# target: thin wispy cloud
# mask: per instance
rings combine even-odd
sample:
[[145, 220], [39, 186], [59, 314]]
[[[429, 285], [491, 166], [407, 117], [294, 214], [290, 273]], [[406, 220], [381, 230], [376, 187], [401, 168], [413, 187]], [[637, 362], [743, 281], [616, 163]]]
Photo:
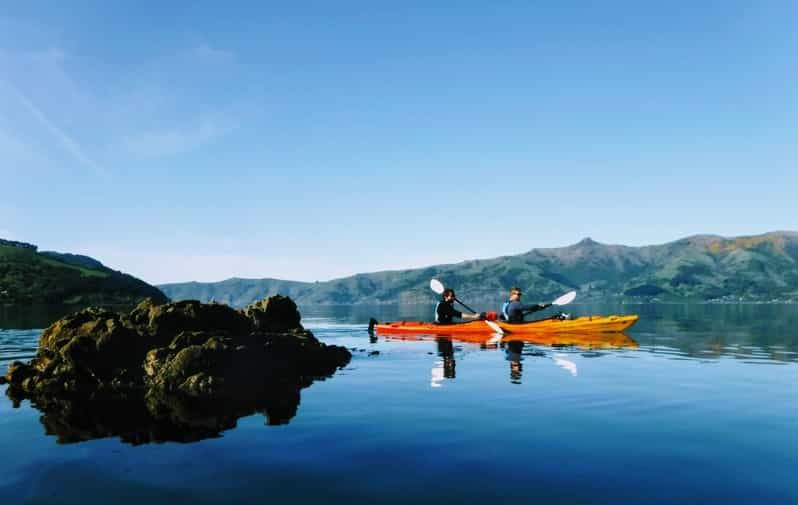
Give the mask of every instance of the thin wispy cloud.
[[[60, 101], [49, 100], [51, 107], [61, 104], [80, 104], [85, 109], [89, 109], [86, 98], [65, 71], [63, 65], [67, 57], [65, 52], [58, 48], [52, 47], [44, 51], [10, 52], [0, 49], [0, 69], [3, 75], [0, 81], [0, 89], [8, 103], [14, 102], [19, 110], [31, 117], [44, 129], [45, 133], [56, 140], [55, 144], [65, 151], [80, 164], [92, 170], [99, 175], [107, 175], [107, 171], [91, 157], [70, 132], [56, 121], [28, 92], [29, 88], [35, 96], [38, 87], [40, 93], [46, 89], [48, 98], [61, 97]], [[29, 158], [33, 155], [31, 148], [14, 135], [3, 142], [14, 146], [18, 155]]]
[[101, 166], [87, 155], [84, 150], [68, 133], [53, 122], [46, 114], [21, 92], [12, 86], [10, 86], [22, 105], [52, 134], [65, 150], [71, 154], [78, 162], [92, 169], [99, 175], [108, 175], [108, 172]]
[[[92, 92], [91, 83], [78, 83], [65, 68], [70, 62], [77, 67], [86, 63], [55, 46], [36, 51], [10, 51], [0, 48], [0, 89], [8, 103], [14, 105], [18, 117], [0, 121], [0, 132], [14, 132], [19, 119], [26, 116], [32, 120], [27, 136], [7, 135], [0, 139], [7, 157], [13, 151], [18, 160], [30, 160], [34, 153], [44, 165], [48, 163], [42, 153], [48, 151], [48, 146], [64, 151], [79, 163], [99, 174], [108, 175], [104, 166], [111, 160], [125, 164], [124, 156], [157, 157], [171, 156], [192, 151], [223, 135], [231, 129], [230, 121], [199, 110], [187, 117], [176, 111], [184, 98], [175, 95], [168, 86], [159, 79], [117, 88], [118, 93], [100, 96]], [[190, 61], [175, 64], [219, 64], [235, 60], [235, 53], [203, 42], [192, 47], [187, 53]], [[84, 135], [88, 135], [96, 151], [92, 152], [81, 143], [72, 128], [80, 128]]]
[[225, 134], [230, 129], [211, 119], [204, 119], [194, 124], [168, 129], [157, 129], [123, 137], [123, 145], [129, 153], [140, 156], [157, 157], [175, 155], [191, 151]]

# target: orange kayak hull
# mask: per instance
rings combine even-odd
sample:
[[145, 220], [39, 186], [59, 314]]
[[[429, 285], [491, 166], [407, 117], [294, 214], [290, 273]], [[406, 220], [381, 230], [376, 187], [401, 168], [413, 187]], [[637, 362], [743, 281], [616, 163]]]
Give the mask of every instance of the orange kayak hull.
[[[636, 315], [627, 315], [621, 316], [614, 315], [610, 316], [588, 316], [565, 320], [553, 319], [540, 320], [523, 323], [509, 323], [501, 321], [494, 321], [503, 331], [507, 335], [544, 334], [559, 333], [611, 333], [622, 332], [630, 327], [640, 318]], [[478, 335], [493, 334], [494, 330], [484, 321], [479, 320], [447, 325], [439, 325], [434, 323], [415, 321], [406, 321], [379, 323], [374, 326], [378, 334], [416, 334], [439, 335]]]

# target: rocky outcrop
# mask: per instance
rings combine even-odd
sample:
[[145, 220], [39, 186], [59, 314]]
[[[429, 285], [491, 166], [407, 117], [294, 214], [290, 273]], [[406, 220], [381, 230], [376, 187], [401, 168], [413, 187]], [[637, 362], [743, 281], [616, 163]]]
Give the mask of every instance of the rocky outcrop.
[[[115, 434], [125, 439], [127, 419], [136, 419], [136, 431], [129, 438], [134, 444], [149, 440], [141, 434], [142, 426], [151, 426], [154, 440], [166, 439], [191, 440], [234, 426], [238, 417], [264, 411], [270, 424], [281, 424], [292, 418], [299, 403], [299, 391], [317, 379], [328, 377], [349, 361], [351, 354], [345, 348], [323, 344], [302, 327], [296, 305], [288, 297], [274, 296], [238, 311], [221, 304], [203, 304], [197, 301], [157, 304], [147, 299], [129, 313], [118, 313], [102, 309], [88, 308], [59, 320], [41, 334], [37, 356], [29, 363], [14, 362], [3, 379], [9, 383], [7, 394], [16, 402], [29, 398], [43, 413], [42, 422], [64, 442]], [[129, 412], [124, 416], [109, 412], [110, 407], [116, 412]]]

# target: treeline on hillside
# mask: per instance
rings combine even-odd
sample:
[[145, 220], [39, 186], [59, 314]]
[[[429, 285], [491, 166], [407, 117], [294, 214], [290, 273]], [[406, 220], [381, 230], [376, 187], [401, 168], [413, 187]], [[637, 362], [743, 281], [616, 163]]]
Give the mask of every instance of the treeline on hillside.
[[[128, 304], [135, 303], [144, 298], [150, 297], [158, 301], [167, 301], [166, 296], [158, 289], [132, 276], [103, 267], [91, 268], [77, 264], [64, 262], [53, 256], [37, 253], [35, 247], [24, 247], [0, 245], [0, 303], [9, 304], [52, 303], [101, 304]], [[92, 262], [81, 260], [85, 265], [96, 265]]]

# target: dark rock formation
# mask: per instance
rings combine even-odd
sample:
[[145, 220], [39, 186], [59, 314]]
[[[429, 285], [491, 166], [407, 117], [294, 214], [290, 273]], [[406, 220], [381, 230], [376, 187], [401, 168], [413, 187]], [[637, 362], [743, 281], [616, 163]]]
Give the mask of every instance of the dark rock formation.
[[4, 379], [9, 384], [7, 395], [16, 402], [29, 398], [44, 413], [42, 420], [48, 430], [65, 442], [108, 436], [118, 436], [131, 443], [167, 440], [189, 441], [217, 435], [220, 431], [234, 426], [239, 417], [262, 411], [270, 424], [284, 424], [295, 415], [299, 402], [299, 391], [317, 379], [328, 377], [349, 361], [351, 354], [345, 348], [323, 344], [300, 325], [300, 316], [294, 303], [288, 297], [274, 296], [238, 311], [226, 305], [187, 301], [158, 305], [147, 299], [129, 313], [123, 314], [102, 309], [88, 308], [59, 320], [41, 334], [37, 356], [28, 365], [17, 361], [10, 366]]

